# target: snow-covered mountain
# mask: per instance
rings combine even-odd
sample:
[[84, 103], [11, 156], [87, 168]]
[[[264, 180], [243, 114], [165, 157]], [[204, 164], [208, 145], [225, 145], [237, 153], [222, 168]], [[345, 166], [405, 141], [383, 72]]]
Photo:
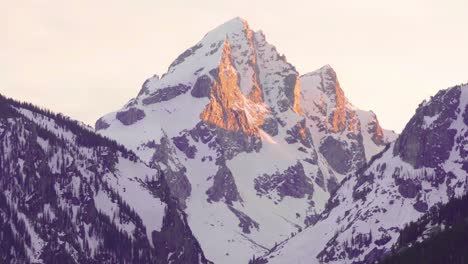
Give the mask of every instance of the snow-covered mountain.
[[439, 92], [428, 101], [421, 104], [397, 140], [376, 156], [363, 168], [358, 171], [356, 176], [350, 175], [342, 182], [336, 193], [329, 201], [326, 208], [315, 225], [308, 228], [294, 237], [282, 243], [265, 257], [268, 263], [373, 263], [389, 250], [397, 241], [401, 229], [410, 222], [418, 219], [434, 205], [447, 203], [451, 198], [460, 197], [467, 193], [468, 181], [468, 85], [460, 85]]
[[342, 179], [355, 172], [396, 137], [394, 133], [381, 129], [374, 113], [357, 109], [346, 99], [332, 68], [327, 66], [301, 77], [293, 66], [267, 41], [263, 32], [251, 30], [245, 20], [235, 18], [207, 33], [202, 40], [181, 54], [169, 67], [168, 71], [160, 78], [156, 75], [146, 81], [137, 96], [129, 101], [122, 109], [106, 115], [96, 122], [96, 130], [131, 149], [149, 165], [163, 169], [172, 194], [176, 196], [188, 217], [189, 225], [207, 257], [216, 263], [245, 263], [254, 255], [263, 255], [277, 242], [285, 239], [316, 221], [331, 193], [335, 192]]
[[179, 208], [176, 200], [172, 198], [166, 181], [158, 170], [148, 167], [133, 153], [122, 146], [67, 118], [33, 106], [0, 96], [0, 263], [208, 263], [197, 241], [192, 234], [187, 222], [185, 213]]

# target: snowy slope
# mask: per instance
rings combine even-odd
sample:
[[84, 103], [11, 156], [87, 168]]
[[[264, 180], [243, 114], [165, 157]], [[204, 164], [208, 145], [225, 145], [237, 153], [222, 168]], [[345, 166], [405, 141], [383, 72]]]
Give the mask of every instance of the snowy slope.
[[[0, 96], [0, 224], [1, 228], [0, 259], [6, 263], [116, 263], [122, 261], [126, 263], [208, 263], [186, 223], [185, 217], [167, 191], [167, 184], [156, 169], [150, 168], [133, 153], [116, 143], [96, 134], [90, 129], [65, 117], [42, 110], [31, 105], [17, 102]], [[173, 225], [180, 225], [174, 230]]]
[[[168, 72], [161, 77], [155, 76], [147, 80], [136, 98], [130, 100], [122, 109], [104, 116], [96, 122], [96, 129], [102, 134], [118, 141], [136, 152], [145, 162], [163, 168], [172, 192], [185, 209], [190, 226], [208, 258], [216, 263], [234, 263], [245, 262], [254, 255], [262, 255], [277, 242], [285, 239], [314, 222], [338, 184], [347, 174], [355, 171], [394, 138], [394, 134], [381, 130], [374, 114], [354, 108], [341, 93], [338, 102], [335, 93], [323, 93], [324, 86], [307, 77], [300, 77], [294, 67], [267, 42], [264, 34], [250, 29], [246, 21], [235, 18], [207, 33], [202, 40], [181, 54], [169, 67]], [[345, 107], [346, 116], [340, 114], [340, 129], [319, 130], [334, 110]], [[311, 106], [320, 93], [329, 103], [327, 113], [323, 114]], [[347, 151], [336, 160], [333, 153], [340, 149]], [[314, 74], [324, 77], [329, 70], [321, 69]], [[344, 169], [335, 165], [343, 160], [348, 166]], [[352, 131], [341, 124], [355, 123]], [[332, 81], [339, 86], [335, 76]]]
[[321, 215], [317, 224], [306, 229], [293, 238], [283, 243], [267, 256], [268, 263], [372, 263], [390, 249], [396, 242], [400, 231], [404, 225], [421, 217], [430, 207], [440, 203], [447, 203], [451, 197], [459, 197], [467, 192], [468, 170], [468, 84], [441, 91], [427, 102], [421, 104], [399, 138], [354, 177], [347, 177], [336, 193], [329, 201], [326, 209]]

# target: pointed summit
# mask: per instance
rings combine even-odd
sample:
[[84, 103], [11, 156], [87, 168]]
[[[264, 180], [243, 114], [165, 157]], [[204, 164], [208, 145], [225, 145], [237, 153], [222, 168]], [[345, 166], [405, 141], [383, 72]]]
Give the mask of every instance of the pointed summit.
[[311, 93], [308, 97], [312, 100], [319, 97], [321, 101], [318, 104], [322, 113], [328, 115], [327, 126], [331, 128], [331, 130], [335, 132], [342, 131], [346, 128], [346, 113], [347, 109], [352, 107], [345, 96], [337, 78], [335, 70], [328, 64], [315, 71], [304, 75], [303, 75], [301, 79], [304, 89], [313, 90], [315, 91], [304, 91], [304, 94]]
[[319, 71], [334, 71], [333, 67], [329, 64], [326, 64], [320, 68]]
[[[197, 98], [209, 97], [212, 82], [219, 76], [212, 73], [219, 70], [223, 61], [223, 51], [227, 39], [230, 45], [229, 55], [234, 72], [237, 76], [238, 86], [243, 96], [255, 103], [262, 104], [262, 108], [268, 108], [274, 113], [288, 114], [290, 111], [300, 115], [302, 111], [299, 103], [300, 83], [297, 72], [293, 66], [286, 61], [285, 57], [279, 54], [274, 46], [267, 42], [264, 35], [250, 29], [247, 21], [238, 17], [229, 20], [208, 32], [199, 42], [178, 56], [170, 66], [167, 72], [159, 79], [153, 78], [147, 81], [138, 96], [137, 101], [142, 101], [144, 105], [159, 103], [170, 100], [188, 92]], [[280, 119], [289, 119], [284, 116]]]
[[242, 131], [247, 134], [257, 134], [259, 125], [263, 124], [263, 116], [265, 111], [260, 110], [261, 106], [258, 105], [245, 98], [238, 85], [238, 75], [232, 63], [230, 42], [227, 37], [224, 43], [221, 61], [218, 70], [211, 73], [215, 79], [210, 90], [210, 102], [205, 108], [200, 117], [204, 122], [215, 125], [217, 127], [232, 131]]
[[233, 34], [238, 34], [243, 32], [248, 25], [247, 21], [239, 17], [235, 17], [227, 21], [211, 30], [206, 34], [201, 42], [205, 42], [218, 41], [223, 38], [228, 37]]
[[[339, 87], [334, 70], [328, 65], [306, 79], [300, 77], [294, 66], [269, 43], [263, 33], [252, 30], [244, 19], [236, 17], [209, 31], [200, 41], [180, 55], [161, 78], [152, 78], [146, 82], [140, 94], [121, 109], [102, 118], [99, 123], [100, 132], [130, 147], [150, 164], [156, 161], [171, 168], [172, 173], [165, 174], [171, 184], [171, 194], [175, 194], [181, 204], [185, 204], [189, 222], [205, 253], [215, 263], [247, 263], [251, 256], [264, 254], [265, 250], [304, 226], [312, 223], [315, 215], [322, 210], [329, 195], [334, 192], [345, 175], [354, 172], [367, 161], [366, 157], [384, 148], [373, 141], [370, 132], [380, 135], [379, 127], [361, 126], [360, 115], [347, 102]], [[162, 137], [173, 143], [175, 152], [161, 151]], [[212, 241], [208, 229], [222, 236]], [[161, 153], [175, 156], [172, 160], [167, 157], [159, 160]], [[295, 219], [293, 225], [286, 219]], [[173, 160], [181, 164], [175, 167]]]

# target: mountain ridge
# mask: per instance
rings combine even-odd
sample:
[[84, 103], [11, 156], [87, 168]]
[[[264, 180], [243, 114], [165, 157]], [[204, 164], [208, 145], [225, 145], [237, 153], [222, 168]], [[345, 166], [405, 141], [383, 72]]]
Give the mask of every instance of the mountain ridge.
[[185, 215], [172, 198], [163, 176], [155, 169], [147, 167], [136, 155], [114, 141], [103, 137], [67, 117], [4, 97], [0, 95], [0, 187], [2, 191], [0, 198], [1, 248], [0, 259], [8, 263], [105, 263], [126, 262], [165, 263], [169, 261], [176, 263], [211, 263], [205, 257], [187, 224]]
[[[25, 263], [253, 263], [346, 263], [361, 264], [374, 263], [402, 248], [413, 248], [394, 258], [413, 258], [423, 250], [459, 228], [448, 212], [465, 205], [468, 186], [468, 83], [442, 90], [420, 105], [400, 135], [382, 128], [375, 113], [355, 107], [347, 97], [335, 70], [329, 65], [302, 75], [267, 41], [264, 32], [252, 30], [246, 20], [236, 17], [211, 30], [197, 43], [180, 54], [161, 77], [154, 75], [145, 81], [138, 93], [121, 108], [96, 120], [95, 130], [59, 114], [0, 96], [0, 238], [0, 262]], [[450, 228], [420, 245], [416, 242], [426, 239], [432, 229], [446, 230], [446, 224]], [[463, 201], [455, 199], [464, 195]]]
[[467, 192], [466, 177], [468, 170], [466, 148], [467, 144], [466, 140], [468, 123], [468, 85], [460, 85], [439, 92], [429, 101], [422, 103], [397, 140], [358, 172], [357, 177], [348, 176], [343, 181], [335, 194], [331, 197], [325, 210], [315, 225], [306, 229], [299, 235], [283, 243], [266, 257], [269, 263], [283, 263], [287, 262], [304, 263], [340, 263], [346, 262], [359, 263], [373, 263], [389, 252], [396, 241], [404, 224], [415, 221], [437, 203], [446, 204], [451, 198], [458, 197]]
[[[359, 110], [348, 102], [332, 68], [314, 72], [323, 81], [319, 82], [309, 75], [301, 77], [294, 67], [268, 42], [263, 32], [251, 30], [246, 20], [235, 18], [208, 32], [200, 41], [180, 55], [169, 67], [168, 72], [161, 76], [148, 79], [136, 97], [132, 99], [121, 109], [104, 116], [95, 123], [99, 133], [117, 140], [137, 153], [146, 162], [162, 167], [178, 196], [179, 202], [185, 206], [189, 222], [209, 259], [217, 263], [236, 263], [247, 260], [253, 255], [262, 255], [277, 242], [313, 223], [316, 216], [324, 207], [326, 200], [346, 175], [355, 171], [394, 138], [394, 133], [381, 129], [374, 114]], [[328, 107], [321, 109], [313, 105], [309, 93], [321, 94]], [[208, 228], [223, 235], [216, 241], [206, 234]], [[335, 87], [339, 95], [323, 93], [329, 86]], [[161, 155], [163, 141], [170, 154]]]

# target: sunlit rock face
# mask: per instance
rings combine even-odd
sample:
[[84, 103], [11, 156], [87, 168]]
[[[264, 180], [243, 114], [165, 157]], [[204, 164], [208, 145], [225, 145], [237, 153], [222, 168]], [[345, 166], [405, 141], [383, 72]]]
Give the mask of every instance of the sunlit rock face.
[[[96, 125], [100, 133], [115, 139], [132, 149], [144, 160], [153, 166], [161, 167], [168, 176], [169, 186], [187, 214], [189, 223], [208, 258], [216, 263], [247, 263], [252, 255], [263, 255], [267, 248], [309, 225], [324, 208], [326, 201], [344, 177], [358, 169], [374, 154], [381, 150], [392, 138], [388, 132], [381, 129], [374, 114], [351, 107], [339, 85], [333, 70], [329, 67], [316, 71], [317, 76], [323, 77], [322, 85], [312, 85], [269, 43], [262, 31], [253, 31], [244, 19], [235, 18], [207, 33], [202, 40], [181, 54], [160, 78], [156, 75], [146, 80], [137, 97], [130, 100], [122, 109], [101, 118]], [[130, 108], [133, 114], [143, 110], [145, 115], [142, 119], [132, 118], [133, 124], [117, 119], [117, 113], [126, 113]], [[213, 232], [219, 235], [219, 239], [212, 239]], [[311, 91], [324, 96], [308, 95]]]
[[[460, 197], [467, 193], [468, 158], [467, 150], [468, 142], [468, 85], [459, 85], [439, 92], [428, 101], [421, 104], [396, 141], [388, 145], [382, 152], [375, 156], [353, 176], [346, 177], [328, 202], [325, 210], [318, 216], [314, 218], [315, 224], [279, 246], [264, 257], [269, 264], [282, 263], [376, 263], [384, 254], [389, 253], [397, 242], [402, 228], [409, 223], [415, 221], [429, 211], [431, 207], [449, 202], [453, 197]], [[376, 131], [374, 121], [372, 131]]]
[[214, 78], [210, 93], [210, 102], [201, 114], [201, 120], [207, 123], [212, 124], [219, 128], [235, 131], [239, 130], [249, 134], [258, 134], [258, 126], [263, 125], [263, 117], [267, 110], [265, 106], [257, 104], [244, 96], [241, 91], [238, 85], [239, 81], [237, 72], [232, 65], [231, 58], [231, 50], [229, 40], [225, 40], [220, 63], [218, 69], [211, 72]]

